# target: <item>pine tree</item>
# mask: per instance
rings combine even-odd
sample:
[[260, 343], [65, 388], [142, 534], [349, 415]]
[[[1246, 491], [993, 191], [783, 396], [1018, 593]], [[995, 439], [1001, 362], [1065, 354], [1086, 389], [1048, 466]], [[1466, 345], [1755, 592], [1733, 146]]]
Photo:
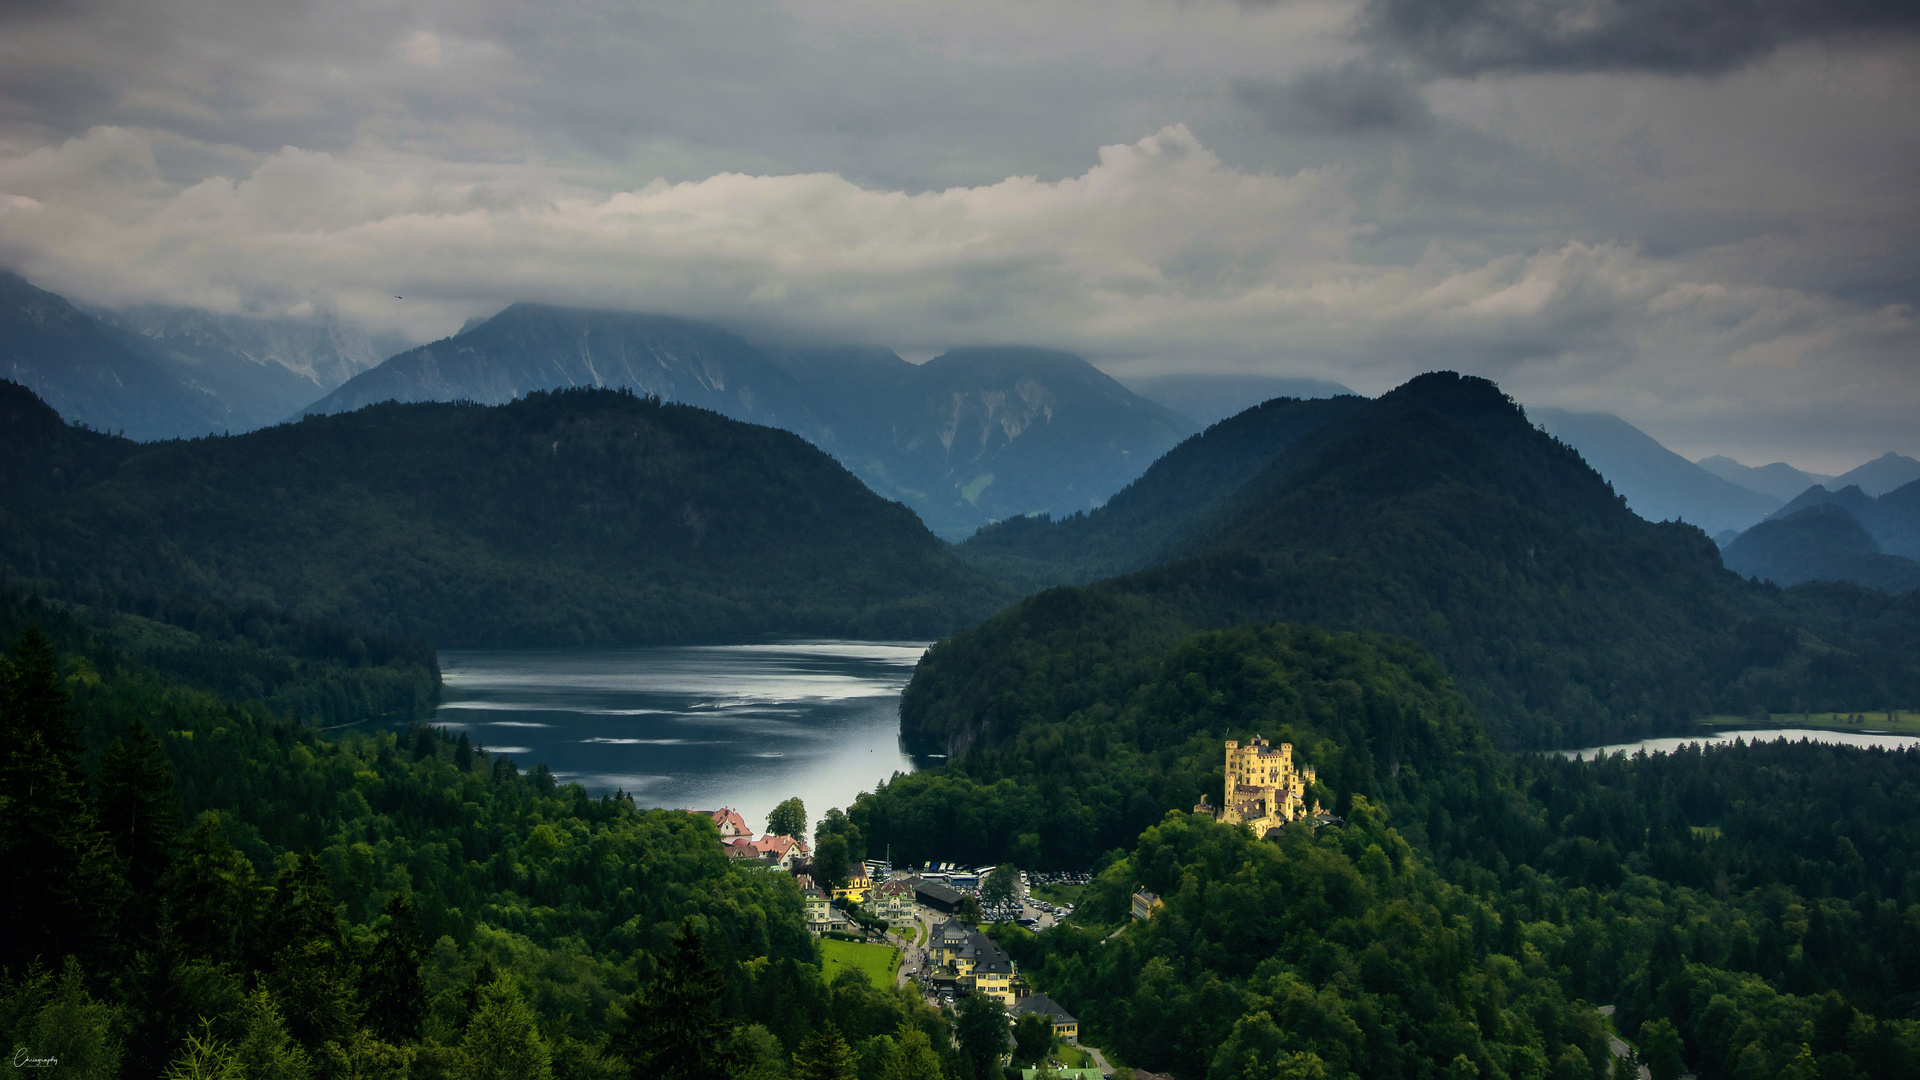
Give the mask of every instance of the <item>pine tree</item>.
[[102, 754], [96, 784], [100, 825], [113, 847], [124, 875], [136, 897], [150, 896], [170, 865], [180, 837], [180, 806], [171, 772], [159, 743], [137, 716]]
[[226, 838], [221, 816], [209, 811], [202, 815], [180, 846], [178, 856], [161, 882], [174, 932], [184, 952], [245, 970], [269, 959], [261, 938], [269, 890], [258, 881], [252, 862], [234, 848]]
[[690, 916], [673, 937], [673, 951], [662, 963], [653, 980], [627, 1003], [625, 1022], [614, 1035], [613, 1047], [628, 1060], [635, 1080], [719, 1080], [730, 1075], [732, 1063], [724, 1049], [734, 1025], [720, 1017], [717, 1008], [726, 986], [707, 958], [703, 935]]
[[943, 1080], [944, 1075], [939, 1056], [932, 1046], [931, 1040], [925, 1031], [908, 1023], [903, 1023], [897, 1035], [896, 1047], [882, 1065], [880, 1080]]
[[460, 1080], [552, 1080], [551, 1050], [540, 1034], [534, 1013], [507, 979], [500, 978], [482, 989], [479, 1009], [472, 1018], [461, 1041], [455, 1075]]
[[309, 851], [298, 856], [278, 877], [266, 920], [265, 939], [271, 964], [265, 983], [284, 1009], [289, 1030], [309, 1050], [348, 1038], [354, 1029], [357, 1012], [352, 980], [353, 970], [324, 870]]
[[852, 1051], [835, 1026], [829, 1023], [813, 1033], [796, 1051], [791, 1074], [794, 1080], [857, 1080], [858, 1074], [855, 1067]]
[[1006, 1053], [1008, 1033], [1005, 1008], [1000, 999], [984, 994], [974, 994], [966, 998], [960, 1009], [956, 1026], [962, 1056], [972, 1065], [976, 1078], [991, 1080], [999, 1075], [999, 1058]]
[[79, 764], [79, 733], [51, 644], [36, 627], [24, 631], [12, 658], [0, 660], [0, 866], [0, 915], [9, 931], [0, 935], [0, 965], [17, 970], [35, 958], [52, 965], [71, 952], [97, 956], [111, 942], [125, 889], [104, 836], [99, 832]]
[[361, 987], [367, 1024], [381, 1039], [398, 1045], [419, 1040], [428, 995], [422, 973], [423, 950], [413, 905], [407, 893], [394, 893], [381, 909], [388, 922], [376, 941], [365, 966]]

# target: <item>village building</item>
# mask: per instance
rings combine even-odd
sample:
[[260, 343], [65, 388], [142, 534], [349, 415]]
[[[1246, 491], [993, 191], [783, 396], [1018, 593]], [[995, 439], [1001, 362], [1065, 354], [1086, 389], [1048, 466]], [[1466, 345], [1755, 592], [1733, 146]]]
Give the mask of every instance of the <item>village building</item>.
[[1147, 920], [1151, 918], [1156, 910], [1163, 906], [1163, 901], [1158, 895], [1142, 888], [1133, 893], [1131, 900], [1131, 915], [1136, 920]]
[[795, 876], [795, 881], [802, 893], [805, 916], [811, 934], [818, 936], [830, 930], [845, 928], [845, 917], [833, 908], [827, 893], [816, 885], [811, 877], [805, 874]]
[[916, 910], [915, 889], [910, 882], [897, 878], [884, 882], [873, 890], [870, 907], [874, 915], [895, 927], [906, 926], [913, 922]]
[[1018, 998], [1012, 1009], [1014, 1018], [1030, 1014], [1043, 1016], [1051, 1022], [1056, 1035], [1068, 1043], [1078, 1045], [1078, 1020], [1045, 994], [1033, 994]]
[[1210, 814], [1222, 822], [1251, 827], [1259, 837], [1308, 815], [1317, 814], [1320, 808], [1307, 802], [1307, 788], [1317, 780], [1313, 765], [1295, 767], [1292, 744], [1282, 742], [1277, 748], [1257, 734], [1243, 746], [1235, 740], [1225, 741], [1225, 805], [1217, 810], [1210, 806], [1204, 796], [1194, 812]]
[[864, 903], [872, 886], [872, 882], [867, 873], [865, 865], [860, 863], [851, 863], [846, 870], [846, 884], [833, 890], [832, 899], [837, 900], [845, 900], [857, 903]]
[[956, 919], [950, 919], [936, 928], [929, 942], [931, 979], [937, 985], [947, 985], [964, 994], [978, 993], [997, 998], [1003, 1005], [1011, 1007], [1017, 999], [1020, 986], [1016, 967], [1001, 947], [983, 932]]
[[717, 810], [689, 810], [688, 813], [707, 817], [714, 822], [719, 831], [723, 842], [742, 836], [751, 837], [754, 833], [738, 812], [730, 808], [723, 807]]
[[916, 885], [914, 890], [917, 901], [934, 910], [947, 914], [957, 911], [963, 899], [963, 894], [947, 885], [936, 881], [923, 881]]

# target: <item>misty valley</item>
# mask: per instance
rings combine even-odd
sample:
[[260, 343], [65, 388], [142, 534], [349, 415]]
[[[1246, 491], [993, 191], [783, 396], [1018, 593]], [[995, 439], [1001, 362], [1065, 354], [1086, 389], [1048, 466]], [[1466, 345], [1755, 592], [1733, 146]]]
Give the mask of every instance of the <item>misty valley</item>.
[[768, 342], [695, 320], [520, 303], [425, 345], [156, 310], [87, 310], [7, 274], [0, 297], [0, 848], [7, 935], [0, 935], [0, 1020], [19, 1060], [84, 1077], [694, 1078], [1259, 1080], [1920, 1077], [1920, 462], [1891, 453], [1838, 476], [1679, 456], [1615, 416], [1525, 408], [1489, 379], [1433, 370], [1371, 397], [1331, 383], [1168, 375], [1125, 383], [1058, 349], [957, 347], [916, 364], [887, 349]]

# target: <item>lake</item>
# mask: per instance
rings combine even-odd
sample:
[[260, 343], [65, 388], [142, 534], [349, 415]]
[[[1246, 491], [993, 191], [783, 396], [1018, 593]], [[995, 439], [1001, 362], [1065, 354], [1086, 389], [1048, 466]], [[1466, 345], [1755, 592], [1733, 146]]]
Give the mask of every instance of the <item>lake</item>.
[[898, 699], [927, 643], [807, 641], [714, 646], [560, 650], [442, 650], [439, 655], [445, 687], [434, 722], [516, 760], [523, 773], [544, 762], [562, 782], [578, 782], [595, 795], [625, 790], [640, 807], [735, 808], [757, 832], [776, 803], [797, 794], [804, 802], [811, 822], [896, 773], [913, 771], [915, 763], [899, 748]]
[[1802, 729], [1788, 728], [1726, 731], [1709, 734], [1654, 738], [1630, 743], [1555, 752], [1562, 756], [1582, 760], [1620, 752], [1631, 756], [1643, 750], [1649, 753], [1666, 753], [1688, 744], [1707, 746], [1730, 743], [1737, 739], [1750, 743], [1781, 740], [1799, 741], [1803, 739], [1847, 746], [1900, 748], [1920, 746], [1920, 736], [1846, 732], [1822, 729]]

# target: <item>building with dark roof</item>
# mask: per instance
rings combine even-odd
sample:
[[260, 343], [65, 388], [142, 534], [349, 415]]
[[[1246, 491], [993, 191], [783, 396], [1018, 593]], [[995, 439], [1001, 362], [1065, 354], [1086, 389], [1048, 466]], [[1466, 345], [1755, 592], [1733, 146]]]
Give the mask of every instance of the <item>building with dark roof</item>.
[[1044, 1016], [1050, 1020], [1057, 1035], [1068, 1042], [1077, 1045], [1078, 1020], [1045, 994], [1033, 994], [1021, 997], [1013, 1004], [1012, 1011], [1015, 1017], [1031, 1014]]
[[920, 883], [914, 890], [916, 898], [919, 902], [938, 911], [950, 914], [957, 910], [963, 898], [963, 894], [944, 884], [929, 881]]

